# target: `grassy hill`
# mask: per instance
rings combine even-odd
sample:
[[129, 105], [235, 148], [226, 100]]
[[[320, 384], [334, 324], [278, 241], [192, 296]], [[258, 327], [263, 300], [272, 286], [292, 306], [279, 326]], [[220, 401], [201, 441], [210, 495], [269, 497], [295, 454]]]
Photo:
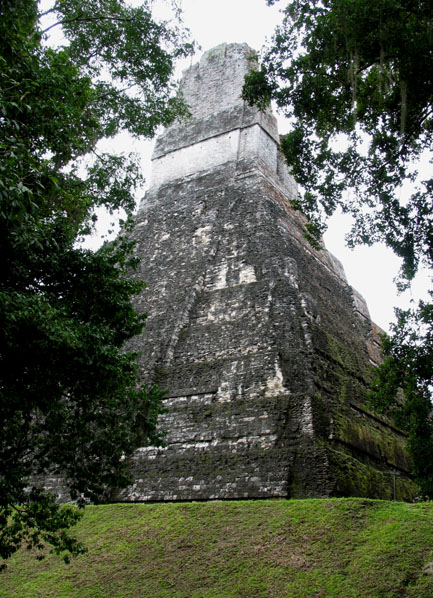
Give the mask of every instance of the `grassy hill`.
[[424, 566], [433, 560], [433, 503], [410, 504], [358, 499], [330, 499], [326, 500], [276, 500], [136, 505], [124, 504], [88, 507], [76, 533], [87, 545], [89, 552], [66, 565], [57, 558], [50, 556], [38, 563], [24, 550], [10, 561], [7, 572], [0, 574], [0, 598], [225, 598], [396, 597], [432, 598], [433, 594], [433, 576], [423, 574]]

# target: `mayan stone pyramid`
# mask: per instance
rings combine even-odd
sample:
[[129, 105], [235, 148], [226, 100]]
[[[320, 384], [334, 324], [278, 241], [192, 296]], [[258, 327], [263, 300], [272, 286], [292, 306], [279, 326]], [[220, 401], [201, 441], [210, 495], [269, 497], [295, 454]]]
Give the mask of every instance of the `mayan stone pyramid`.
[[372, 363], [379, 361], [377, 329], [371, 322], [364, 300], [348, 285], [341, 264], [325, 250], [315, 251], [304, 238], [303, 218], [288, 206], [297, 191], [279, 150], [279, 138], [274, 115], [247, 106], [240, 98], [244, 75], [251, 66], [252, 50], [245, 44], [224, 44], [210, 51], [184, 73], [182, 88], [193, 117], [170, 127], [158, 138], [154, 152], [151, 186], [143, 200], [135, 224], [136, 251], [142, 261], [137, 275], [149, 285], [136, 301], [136, 309], [148, 313], [147, 326], [129, 347], [141, 352], [139, 366], [143, 379], [169, 390], [160, 424], [167, 432], [165, 447], [141, 447], [133, 457], [134, 484], [115, 498], [128, 501], [189, 500], [276, 497], [363, 496], [391, 498], [396, 473], [398, 498], [410, 498], [411, 490], [404, 436], [389, 422], [368, 411], [364, 397]]

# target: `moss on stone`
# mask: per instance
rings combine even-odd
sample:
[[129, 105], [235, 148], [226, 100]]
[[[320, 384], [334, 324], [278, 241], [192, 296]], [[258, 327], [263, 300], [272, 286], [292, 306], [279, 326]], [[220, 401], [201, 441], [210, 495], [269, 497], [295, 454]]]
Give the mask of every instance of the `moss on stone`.
[[385, 432], [378, 422], [376, 426], [369, 422], [367, 418], [360, 420], [351, 419], [339, 413], [334, 422], [334, 437], [342, 442], [376, 458], [392, 466], [409, 471], [409, 462], [405, 446], [406, 446], [406, 439], [389, 429]]
[[343, 370], [342, 375], [353, 378], [354, 374], [356, 378], [364, 379], [367, 384], [371, 377], [370, 369], [366, 364], [365, 355], [366, 351], [357, 337], [353, 339], [354, 344], [352, 345], [348, 342], [349, 338], [343, 343], [330, 333], [325, 331], [327, 352], [334, 362], [340, 366]]
[[[391, 471], [380, 471], [360, 462], [349, 455], [328, 447], [328, 456], [332, 468], [336, 476], [335, 496], [350, 496], [369, 497], [373, 496], [380, 498], [391, 500], [393, 499], [393, 487], [394, 481]], [[397, 500], [412, 501], [416, 493], [416, 488], [409, 478], [401, 476], [396, 476], [396, 496]]]

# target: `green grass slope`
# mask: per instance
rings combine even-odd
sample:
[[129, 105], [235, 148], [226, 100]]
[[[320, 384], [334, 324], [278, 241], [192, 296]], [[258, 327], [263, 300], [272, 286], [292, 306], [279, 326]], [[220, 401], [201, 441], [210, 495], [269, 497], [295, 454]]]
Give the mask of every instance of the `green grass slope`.
[[123, 504], [89, 507], [77, 529], [77, 536], [86, 543], [89, 552], [66, 565], [57, 558], [50, 556], [38, 563], [24, 550], [10, 561], [6, 572], [0, 575], [0, 597], [35, 598], [291, 598], [328, 597], [348, 598], [369, 597], [401, 597], [431, 598], [433, 594], [433, 576], [423, 574], [424, 566], [433, 560], [433, 503], [410, 504], [358, 499], [327, 499], [323, 500], [275, 500], [142, 505]]

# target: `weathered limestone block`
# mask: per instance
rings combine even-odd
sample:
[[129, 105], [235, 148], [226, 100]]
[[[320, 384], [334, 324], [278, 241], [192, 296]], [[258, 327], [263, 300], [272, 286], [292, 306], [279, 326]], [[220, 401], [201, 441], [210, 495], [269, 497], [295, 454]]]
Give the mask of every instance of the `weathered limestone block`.
[[352, 495], [391, 498], [393, 490], [392, 470], [400, 471], [397, 488], [399, 498], [409, 498], [412, 491], [407, 475], [409, 467], [402, 433], [389, 422], [369, 412], [364, 400], [372, 363], [378, 363], [377, 328], [371, 322], [364, 299], [348, 286], [341, 264], [325, 250], [316, 251], [305, 241], [302, 216], [290, 209], [289, 201], [298, 192], [278, 149], [279, 138], [274, 117], [246, 106], [239, 97], [252, 52], [244, 43], [216, 47], [185, 73], [183, 83], [184, 96], [191, 106], [192, 118], [167, 129], [158, 140], [154, 151], [152, 184], [138, 212], [134, 233], [137, 254], [143, 259], [137, 275], [149, 284], [136, 301], [136, 308], [148, 314], [147, 327], [130, 345], [141, 352], [139, 365], [143, 378], [169, 390], [160, 424], [167, 431], [166, 446], [140, 448], [133, 457], [135, 483], [116, 497], [122, 500], [156, 501], [225, 498], [336, 496]]

